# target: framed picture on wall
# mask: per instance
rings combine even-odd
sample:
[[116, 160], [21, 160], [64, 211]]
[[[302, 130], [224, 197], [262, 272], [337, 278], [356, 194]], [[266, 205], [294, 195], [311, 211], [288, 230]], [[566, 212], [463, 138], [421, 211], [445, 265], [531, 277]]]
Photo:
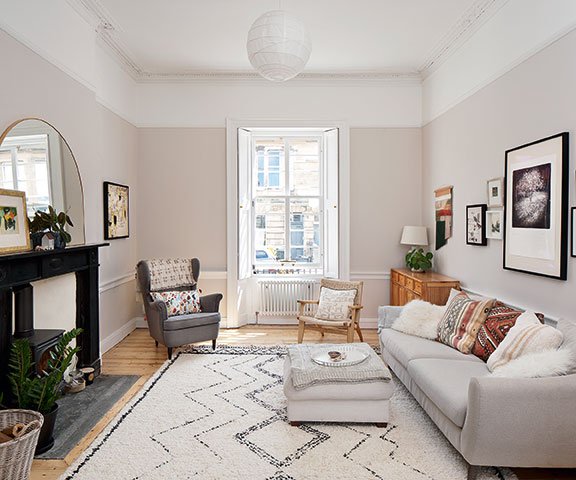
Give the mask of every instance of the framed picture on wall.
[[576, 229], [575, 231], [576, 224], [576, 207], [572, 207], [571, 210], [571, 255], [572, 257], [576, 257]]
[[466, 224], [466, 243], [469, 245], [474, 245], [483, 246], [487, 245], [486, 230], [486, 214], [487, 208], [486, 204], [480, 204], [476, 205], [468, 205], [466, 208], [467, 223]]
[[104, 238], [107, 240], [125, 238], [129, 238], [129, 188], [128, 186], [110, 182], [104, 182]]
[[452, 199], [453, 186], [447, 186], [435, 190], [435, 246], [436, 251], [446, 244], [448, 239], [452, 236], [452, 220], [453, 216]]
[[503, 177], [499, 177], [487, 181], [487, 204], [488, 208], [502, 207], [504, 202], [504, 191], [503, 184], [504, 180]]
[[0, 189], [0, 254], [16, 253], [31, 250], [29, 228], [27, 214], [25, 192], [13, 190]]
[[569, 134], [565, 132], [506, 151], [505, 170], [504, 256], [503, 265], [505, 269], [565, 280], [567, 276], [569, 165]]
[[503, 236], [503, 210], [488, 210], [486, 213], [486, 235], [488, 239], [502, 240]]

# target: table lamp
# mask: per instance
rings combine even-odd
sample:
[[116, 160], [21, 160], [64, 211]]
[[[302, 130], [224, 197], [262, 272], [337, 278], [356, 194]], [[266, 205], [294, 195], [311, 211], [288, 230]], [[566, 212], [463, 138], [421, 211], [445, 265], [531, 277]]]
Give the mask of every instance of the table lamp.
[[420, 262], [415, 262], [411, 260], [417, 260], [416, 256], [420, 249], [415, 248], [419, 246], [427, 246], [428, 244], [427, 228], [424, 226], [404, 226], [400, 243], [404, 245], [409, 245], [412, 247], [406, 255], [406, 265], [411, 268], [412, 271], [423, 271], [427, 268], [431, 268], [431, 263], [432, 253], [424, 254], [422, 251], [418, 257], [423, 257]]

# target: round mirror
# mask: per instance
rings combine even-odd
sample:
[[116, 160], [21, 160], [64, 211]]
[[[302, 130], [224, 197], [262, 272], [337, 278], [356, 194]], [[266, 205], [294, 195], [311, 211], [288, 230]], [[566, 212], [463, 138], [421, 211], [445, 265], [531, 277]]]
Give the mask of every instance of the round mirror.
[[26, 192], [27, 217], [33, 217], [36, 210], [46, 211], [51, 204], [57, 212], [66, 212], [74, 226], [66, 226], [71, 236], [71, 245], [80, 245], [85, 243], [83, 190], [79, 171], [70, 147], [57, 130], [45, 121], [37, 119], [23, 119], [12, 124], [0, 137], [0, 188]]

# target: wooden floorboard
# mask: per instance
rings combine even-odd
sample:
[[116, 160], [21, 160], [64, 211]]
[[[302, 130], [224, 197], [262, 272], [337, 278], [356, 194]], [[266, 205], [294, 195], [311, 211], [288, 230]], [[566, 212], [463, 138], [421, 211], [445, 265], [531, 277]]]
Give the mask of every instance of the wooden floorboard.
[[[104, 355], [102, 361], [102, 373], [110, 375], [140, 375], [139, 379], [131, 388], [63, 460], [34, 460], [30, 479], [35, 480], [41, 479], [56, 480], [67, 468], [90, 444], [123, 407], [141, 388], [144, 384], [165, 362], [167, 358], [166, 349], [162, 347], [156, 348], [153, 340], [146, 329], [137, 329]], [[296, 343], [297, 328], [293, 326], [246, 326], [239, 329], [222, 329], [217, 343], [229, 345], [284, 345]], [[548, 469], [516, 469], [516, 473], [521, 480], [553, 480], [576, 479], [576, 470]], [[324, 337], [316, 331], [306, 331], [304, 342], [323, 343], [341, 343], [345, 341], [345, 336], [326, 333]], [[363, 330], [365, 342], [376, 345], [378, 342], [376, 330]], [[212, 342], [204, 342], [207, 346]]]

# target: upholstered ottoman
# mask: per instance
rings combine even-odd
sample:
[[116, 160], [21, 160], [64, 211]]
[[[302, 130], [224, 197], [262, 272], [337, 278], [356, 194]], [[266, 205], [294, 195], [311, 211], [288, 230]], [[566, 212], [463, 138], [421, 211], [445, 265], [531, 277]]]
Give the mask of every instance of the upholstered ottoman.
[[[358, 381], [354, 373], [365, 367], [361, 364], [343, 367], [319, 367], [340, 374], [345, 373], [344, 377], [349, 376], [350, 381], [342, 380], [329, 384], [330, 379], [325, 379], [304, 388], [295, 388], [293, 380], [292, 361], [290, 353], [286, 357], [284, 367], [284, 390], [287, 400], [287, 417], [291, 425], [297, 426], [302, 422], [329, 422], [374, 423], [381, 427], [385, 427], [389, 419], [389, 403], [394, 389], [389, 370], [379, 357], [370, 349], [374, 356], [372, 366], [381, 369], [380, 373], [381, 379]], [[309, 349], [314, 346], [304, 344], [289, 347], [289, 349]], [[325, 347], [334, 349], [343, 348], [342, 344]], [[374, 362], [374, 358], [379, 362]]]

